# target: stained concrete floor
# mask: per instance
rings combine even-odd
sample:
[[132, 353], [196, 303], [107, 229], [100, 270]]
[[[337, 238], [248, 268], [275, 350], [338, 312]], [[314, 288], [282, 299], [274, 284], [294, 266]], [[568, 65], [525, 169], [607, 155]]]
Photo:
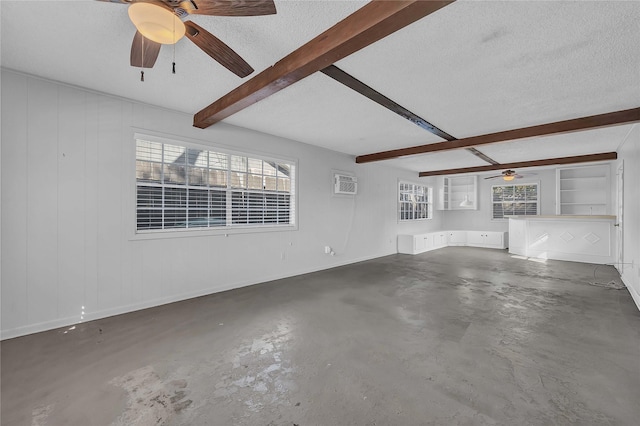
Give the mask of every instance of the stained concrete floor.
[[640, 418], [640, 315], [626, 289], [616, 290], [588, 284], [616, 282], [616, 272], [610, 267], [551, 261], [544, 263], [512, 258], [504, 251], [452, 247], [416, 256], [399, 255], [213, 295], [70, 327], [1, 342], [1, 425], [402, 425], [637, 425]]

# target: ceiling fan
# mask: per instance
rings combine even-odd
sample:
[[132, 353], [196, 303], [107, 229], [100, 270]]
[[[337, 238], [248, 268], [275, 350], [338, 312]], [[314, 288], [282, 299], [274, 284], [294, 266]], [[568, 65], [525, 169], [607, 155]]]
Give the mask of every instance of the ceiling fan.
[[486, 179], [490, 179], [501, 178], [505, 181], [510, 181], [512, 180], [521, 178], [525, 176], [517, 173], [513, 170], [505, 170], [499, 175], [497, 175], [484, 178]]
[[143, 68], [152, 68], [157, 59], [161, 44], [174, 44], [185, 36], [216, 61], [240, 77], [246, 77], [255, 70], [232, 49], [212, 34], [190, 20], [182, 21], [189, 15], [232, 16], [255, 16], [275, 14], [276, 10], [274, 0], [115, 0], [97, 0], [99, 1], [128, 4], [129, 8], [128, 13], [137, 30], [132, 43], [130, 58], [131, 66]]

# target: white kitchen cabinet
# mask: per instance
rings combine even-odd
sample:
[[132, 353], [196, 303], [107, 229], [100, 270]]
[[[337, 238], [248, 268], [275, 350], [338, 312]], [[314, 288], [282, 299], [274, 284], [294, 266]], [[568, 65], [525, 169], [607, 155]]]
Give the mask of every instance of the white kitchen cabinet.
[[463, 246], [467, 244], [467, 231], [447, 231], [447, 244], [451, 246]]
[[430, 233], [398, 235], [398, 253], [407, 254], [417, 254], [448, 246], [468, 246], [504, 249], [508, 246], [508, 232], [460, 231], [440, 231]]
[[418, 254], [433, 249], [433, 238], [431, 234], [426, 233], [424, 234], [402, 235], [398, 235], [398, 252], [405, 254]]
[[448, 245], [447, 238], [447, 232], [435, 232], [437, 233], [432, 233], [431, 235], [433, 242], [433, 249], [445, 247]]
[[467, 246], [492, 248], [503, 249], [507, 248], [508, 244], [508, 232], [472, 231], [467, 231]]

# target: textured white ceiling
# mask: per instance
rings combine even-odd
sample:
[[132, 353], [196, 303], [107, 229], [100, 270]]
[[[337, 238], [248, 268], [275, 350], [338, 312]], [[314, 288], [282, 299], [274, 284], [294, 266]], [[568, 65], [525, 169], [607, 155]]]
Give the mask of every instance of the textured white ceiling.
[[443, 141], [438, 137], [379, 105], [321, 73], [317, 73], [228, 118], [226, 122], [240, 126], [250, 121], [253, 129], [320, 146], [330, 149], [354, 155]]
[[145, 83], [140, 83], [140, 70], [129, 65], [130, 51], [135, 29], [128, 17], [126, 5], [90, 0], [11, 1], [1, 0], [0, 4], [1, 22], [2, 66], [51, 79], [188, 113], [194, 113], [241, 84], [356, 10], [365, 3], [358, 1], [325, 2], [321, 1], [288, 1], [276, 0], [277, 15], [250, 17], [219, 17], [192, 15], [188, 18], [212, 33], [241, 55], [256, 71], [250, 76], [242, 80], [218, 64], [187, 39], [183, 38], [174, 46], [178, 74], [172, 75], [173, 46], [162, 46], [158, 59], [153, 69], [145, 71]]
[[465, 149], [443, 151], [405, 157], [396, 159], [386, 160], [387, 164], [417, 172], [469, 167], [484, 166], [488, 164]]
[[461, 138], [636, 107], [640, 102], [640, 2], [596, 1], [482, 1], [472, 2], [458, 1], [398, 32], [340, 61], [337, 66], [384, 93], [389, 93], [398, 102], [457, 138]]
[[[455, 137], [459, 138], [640, 106], [640, 1], [459, 1], [338, 62], [337, 66]], [[145, 83], [139, 82], [139, 70], [129, 66], [129, 51], [135, 29], [128, 19], [126, 6], [95, 1], [0, 1], [1, 27], [1, 66], [183, 112], [195, 113], [364, 5], [364, 1], [275, 0], [278, 15], [254, 17], [189, 17], [231, 46], [255, 68], [256, 73], [242, 80], [212, 60], [185, 38], [174, 47], [178, 74], [170, 74], [174, 48], [164, 45], [154, 69], [145, 71]], [[437, 142], [441, 140], [321, 74], [316, 74], [226, 119], [228, 123], [355, 155]], [[616, 128], [497, 144], [478, 148], [502, 163], [616, 150], [625, 135], [624, 125]], [[388, 160], [389, 164], [416, 171], [464, 167], [487, 164], [464, 150]]]

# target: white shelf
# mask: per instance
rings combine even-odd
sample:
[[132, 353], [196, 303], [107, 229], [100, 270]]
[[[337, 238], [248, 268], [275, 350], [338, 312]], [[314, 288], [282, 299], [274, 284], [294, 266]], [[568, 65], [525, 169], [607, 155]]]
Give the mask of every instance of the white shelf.
[[[459, 176], [443, 177], [439, 185], [440, 193], [439, 203], [437, 207], [440, 210], [477, 210], [477, 175]], [[467, 196], [472, 205], [469, 206], [460, 206], [460, 203], [464, 201]]]
[[608, 163], [603, 165], [587, 166], [557, 169], [557, 206], [556, 211], [558, 215], [577, 214], [607, 214], [610, 209], [610, 183], [609, 179], [610, 167]]

